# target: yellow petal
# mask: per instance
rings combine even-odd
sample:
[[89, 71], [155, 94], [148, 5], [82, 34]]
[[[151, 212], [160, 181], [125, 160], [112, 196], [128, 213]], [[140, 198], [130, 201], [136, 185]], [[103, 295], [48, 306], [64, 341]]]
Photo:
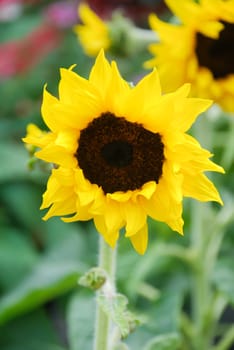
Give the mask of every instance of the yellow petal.
[[[66, 182], [67, 172], [60, 169], [53, 169], [51, 175], [48, 180], [46, 192], [43, 195], [43, 202], [40, 208], [41, 209], [43, 209], [48, 207], [54, 202], [59, 202], [66, 201], [68, 197], [69, 197], [74, 194], [75, 195], [73, 184], [73, 180], [71, 176], [69, 176], [69, 181], [67, 184]], [[66, 176], [64, 176], [64, 172], [65, 174]]]
[[192, 0], [184, 0], [179, 2], [175, 0], [165, 0], [166, 3], [175, 15], [181, 19], [183, 23], [185, 23], [189, 22], [193, 24], [197, 24], [197, 20], [201, 17], [202, 13], [202, 8], [196, 3]]
[[186, 176], [184, 178], [183, 186], [183, 190], [184, 196], [191, 197], [201, 201], [215, 201], [221, 204], [223, 204], [223, 202], [217, 190], [211, 181], [203, 174], [197, 174], [196, 177], [192, 177]]
[[211, 21], [202, 23], [201, 24], [199, 27], [199, 31], [205, 35], [210, 37], [214, 39], [216, 39], [218, 38], [221, 31], [224, 27], [225, 26], [221, 23], [217, 21]]
[[[147, 75], [134, 87], [130, 91], [126, 104], [125, 113], [131, 122], [138, 122], [142, 123], [142, 115], [144, 115], [147, 106], [147, 109], [152, 101], [155, 105], [155, 101], [161, 96], [161, 87], [158, 74], [155, 68], [151, 73]], [[136, 104], [136, 102], [141, 100], [148, 102], [146, 103]]]
[[66, 120], [60, 113], [56, 113], [56, 107], [59, 103], [58, 99], [53, 96], [46, 90], [46, 86], [45, 86], [43, 94], [43, 100], [41, 110], [43, 118], [46, 124], [52, 131], [56, 132], [64, 128], [66, 128]]
[[49, 132], [45, 132], [40, 129], [35, 125], [33, 124], [29, 124], [27, 127], [27, 134], [25, 138], [22, 138], [23, 142], [35, 146], [40, 147], [40, 148], [45, 146], [49, 143], [53, 142], [56, 136], [56, 135], [53, 134]]
[[43, 131], [34, 124], [30, 123], [29, 125], [28, 123], [27, 130], [27, 137], [29, 137], [30, 135], [30, 137], [38, 139], [42, 137], [44, 133], [43, 132]]
[[216, 164], [209, 159], [212, 155], [210, 152], [202, 148], [198, 142], [192, 136], [188, 135], [184, 135], [184, 142], [175, 146], [174, 147], [174, 152], [172, 156], [175, 162], [180, 163], [181, 172], [194, 175], [203, 171], [214, 171], [224, 173], [224, 169], [220, 166]]
[[174, 130], [176, 123], [174, 119], [176, 116], [176, 106], [182, 101], [186, 98], [190, 91], [190, 84], [185, 84], [179, 88], [174, 92], [163, 95], [157, 102], [157, 100], [153, 103], [147, 105], [147, 110], [143, 124], [145, 128], [146, 128], [153, 132], [158, 133], [162, 135], [167, 132], [170, 127]]
[[95, 216], [94, 219], [94, 221], [97, 231], [101, 233], [105, 241], [113, 248], [114, 248], [119, 237], [119, 231], [108, 232], [106, 226], [104, 219], [102, 216]]
[[111, 73], [111, 68], [109, 63], [106, 59], [103, 50], [101, 50], [98, 55], [96, 59], [95, 63], [90, 73], [89, 80], [99, 91], [100, 95], [104, 98], [105, 98], [107, 92], [107, 88], [109, 84]]
[[82, 129], [87, 126], [90, 121], [95, 117], [98, 117], [102, 111], [102, 104], [101, 96], [95, 86], [88, 81], [69, 69], [64, 69], [64, 68], [60, 70], [61, 78], [59, 85], [59, 91], [60, 101], [62, 102], [62, 106], [70, 112], [70, 116], [69, 120], [70, 124], [73, 128]]
[[116, 201], [121, 202], [125, 202], [129, 200], [132, 196], [132, 191], [123, 192], [121, 191], [116, 191], [118, 192], [111, 193], [107, 193], [106, 197]]
[[83, 22], [88, 24], [91, 25], [98, 25], [98, 24], [102, 25], [102, 20], [96, 15], [94, 11], [92, 11], [90, 7], [87, 5], [83, 3], [81, 3], [78, 8], [78, 14]]
[[60, 102], [56, 105], [53, 106], [54, 110], [54, 113], [64, 116], [66, 116], [65, 120], [66, 124], [66, 129], [71, 128], [73, 133], [74, 129], [77, 132], [81, 130], [86, 127], [90, 120], [94, 115], [98, 115], [99, 111], [97, 105], [97, 103], [86, 96], [75, 96], [77, 97], [75, 101], [70, 103], [66, 102]]
[[68, 186], [68, 187], [72, 186], [73, 187], [75, 186], [75, 182], [74, 171], [73, 169], [59, 167], [58, 169], [53, 169], [52, 171], [52, 175], [58, 182], [64, 186]]
[[126, 202], [128, 203], [124, 203], [122, 208], [123, 210], [123, 215], [126, 222], [126, 232], [125, 237], [129, 237], [135, 234], [145, 225], [147, 218], [144, 208], [140, 205], [132, 202]]
[[104, 239], [106, 242], [107, 243], [113, 248], [116, 246], [116, 243], [119, 237], [119, 231], [114, 231], [116, 232], [112, 232], [110, 235], [110, 233], [107, 235], [103, 235]]
[[93, 201], [94, 201], [95, 197], [95, 192], [96, 194], [95, 188], [93, 189], [90, 188], [90, 191], [86, 191], [84, 192], [78, 191], [77, 195], [78, 195], [79, 200], [80, 204], [80, 206], [85, 206], [89, 204]]
[[128, 95], [130, 90], [130, 86], [129, 85], [121, 76], [118, 70], [118, 68], [115, 62], [113, 61], [111, 65], [111, 71], [112, 73], [110, 81], [108, 87], [107, 91], [106, 100], [105, 102], [107, 107], [107, 111], [113, 112], [116, 116], [124, 116], [125, 107], [126, 99]]
[[205, 111], [211, 106], [212, 102], [211, 100], [208, 100], [196, 98], [186, 98], [179, 102], [175, 107], [175, 119], [174, 117], [175, 126], [184, 132], [188, 130], [197, 118], [199, 114], [204, 112]]
[[43, 220], [47, 220], [52, 217], [55, 216], [61, 216], [73, 214], [76, 210], [76, 197], [72, 195], [73, 196], [67, 197], [65, 201], [60, 202], [56, 202], [52, 205], [47, 213], [43, 218]]
[[78, 191], [85, 192], [91, 191], [95, 189], [96, 189], [97, 186], [91, 184], [84, 176], [82, 169], [77, 168], [75, 171], [76, 186], [77, 186]]
[[141, 190], [134, 191], [133, 196], [132, 195], [133, 200], [138, 200], [136, 199], [140, 196], [144, 196], [143, 197], [149, 200], [155, 192], [156, 191], [157, 183], [154, 181], [150, 181], [146, 183], [145, 183], [142, 188]]
[[77, 163], [77, 162], [76, 158], [65, 149], [63, 147], [55, 145], [49, 145], [42, 150], [35, 153], [36, 157], [40, 159], [66, 167], [76, 167]]
[[107, 232], [112, 232], [119, 231], [120, 229], [123, 225], [123, 218], [121, 210], [120, 203], [117, 203], [113, 201], [107, 201], [106, 205], [106, 209], [103, 215], [104, 215]]
[[84, 207], [76, 208], [77, 212], [74, 216], [70, 217], [61, 217], [62, 221], [67, 223], [79, 221], [87, 221], [91, 219], [92, 219], [92, 215], [90, 214], [88, 210], [88, 206], [86, 207]]
[[55, 142], [55, 144], [60, 146], [66, 149], [72, 153], [75, 153], [78, 147], [78, 132], [73, 131], [69, 130], [69, 131], [65, 129], [65, 130], [60, 131], [57, 136]]
[[78, 9], [79, 16], [83, 22], [83, 25], [78, 25], [74, 27], [74, 31], [77, 33], [80, 42], [85, 52], [89, 55], [94, 56], [98, 53], [101, 48], [108, 49], [111, 43], [110, 41], [109, 32], [108, 26], [93, 12], [89, 6], [85, 4], [81, 4]]
[[58, 192], [61, 186], [55, 178], [51, 175], [47, 183], [47, 189], [46, 191], [43, 195], [43, 201], [41, 206], [40, 209], [43, 209], [48, 207], [52, 204], [56, 197], [56, 195]]
[[183, 230], [182, 209], [182, 182], [183, 178], [181, 174], [174, 173], [173, 169], [167, 164], [164, 165], [163, 175], [159, 182], [155, 192], [150, 200], [142, 199], [142, 206], [144, 206], [146, 211], [149, 216], [156, 220], [161, 221], [166, 223], [174, 230], [182, 234]]
[[131, 242], [134, 248], [138, 253], [142, 255], [144, 254], [148, 244], [148, 229], [147, 225], [144, 225], [137, 233], [130, 237]]

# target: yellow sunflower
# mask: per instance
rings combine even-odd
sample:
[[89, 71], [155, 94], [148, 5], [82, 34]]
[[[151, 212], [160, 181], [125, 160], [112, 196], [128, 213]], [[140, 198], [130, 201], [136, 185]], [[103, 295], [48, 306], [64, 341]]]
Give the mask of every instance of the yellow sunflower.
[[74, 28], [75, 33], [78, 35], [80, 42], [86, 54], [92, 56], [96, 56], [102, 48], [106, 50], [109, 49], [111, 42], [110, 38], [109, 31], [107, 24], [103, 21], [93, 12], [89, 6], [84, 3], [81, 3], [78, 8], [78, 13], [81, 20], [82, 20], [83, 24], [77, 25]]
[[147, 216], [166, 223], [174, 230], [183, 234], [182, 204], [183, 196], [193, 197], [202, 201], [215, 201], [222, 203], [219, 195], [213, 184], [202, 172], [207, 171], [223, 172], [222, 168], [209, 160], [211, 154], [202, 148], [194, 138], [186, 133], [199, 114], [210, 106], [212, 101], [188, 97], [190, 86], [186, 84], [174, 92], [162, 95], [157, 71], [155, 69], [132, 88], [121, 76], [115, 62], [109, 63], [101, 50], [87, 80], [78, 75], [70, 69], [61, 69], [61, 78], [59, 86], [59, 98], [53, 97], [45, 88], [42, 107], [42, 116], [51, 132], [44, 133], [32, 124], [28, 128], [28, 135], [22, 140], [41, 149], [34, 154], [40, 159], [56, 164], [49, 179], [41, 208], [49, 208], [44, 220], [54, 216], [62, 216], [63, 221], [68, 222], [93, 219], [97, 229], [112, 247], [116, 244], [120, 229], [125, 228], [125, 236], [129, 237], [136, 251], [143, 255], [147, 246]]
[[172, 91], [186, 82], [192, 83], [192, 91], [193, 95], [206, 98], [210, 98], [222, 106], [226, 111], [233, 112], [234, 108], [234, 4], [234, 0], [202, 0], [198, 3], [192, 0], [185, 0], [181, 1], [171, 0], [165, 0], [168, 6], [177, 17], [181, 20], [181, 24], [172, 24], [161, 21], [156, 15], [151, 14], [149, 18], [149, 22], [152, 29], [158, 33], [161, 42], [149, 45], [149, 50], [155, 57], [148, 61], [144, 66], [150, 68], [156, 65], [158, 67], [163, 89], [166, 92]]

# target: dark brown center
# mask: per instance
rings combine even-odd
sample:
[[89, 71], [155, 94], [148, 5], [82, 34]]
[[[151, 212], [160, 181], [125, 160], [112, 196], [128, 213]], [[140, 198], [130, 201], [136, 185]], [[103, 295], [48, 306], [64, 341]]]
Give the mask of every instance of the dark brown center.
[[197, 33], [196, 42], [196, 53], [199, 64], [202, 67], [207, 67], [213, 74], [214, 78], [218, 79], [223, 78], [230, 74], [234, 74], [234, 24], [225, 22], [221, 22], [224, 24], [224, 29], [221, 31], [218, 39], [214, 39], [207, 37], [200, 33]]
[[91, 183], [96, 184], [102, 187], [104, 193], [112, 193], [118, 191], [124, 191], [140, 189], [147, 181], [153, 181], [158, 182], [162, 174], [162, 169], [164, 158], [164, 148], [160, 134], [151, 132], [145, 129], [140, 124], [128, 122], [124, 117], [116, 117], [113, 113], [106, 112], [99, 117], [94, 119], [80, 134], [79, 145], [76, 154], [80, 168], [83, 170], [84, 175]]

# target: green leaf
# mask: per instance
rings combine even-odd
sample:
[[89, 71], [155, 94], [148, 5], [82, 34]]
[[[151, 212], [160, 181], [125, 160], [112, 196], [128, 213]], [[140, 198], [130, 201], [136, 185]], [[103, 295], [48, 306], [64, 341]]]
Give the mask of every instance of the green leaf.
[[230, 304], [231, 303], [234, 307], [234, 284], [233, 263], [233, 257], [228, 257], [218, 260], [214, 270], [213, 280], [216, 287], [222, 295], [226, 297]]
[[108, 298], [103, 295], [98, 295], [98, 299], [97, 300], [99, 304], [100, 304], [102, 308], [111, 318], [114, 322], [119, 328], [122, 336], [125, 337], [129, 334], [130, 330], [129, 329], [129, 324], [127, 319], [125, 316], [126, 307], [128, 303], [128, 302], [127, 298], [123, 295], [119, 294], [117, 294], [110, 298]]
[[12, 183], [5, 184], [3, 190], [2, 188], [1, 193], [6, 209], [10, 211], [12, 216], [14, 215], [15, 219], [25, 227], [35, 232], [39, 231], [42, 225], [42, 220], [41, 218], [42, 214], [39, 209], [41, 202], [42, 189], [34, 184], [28, 183], [14, 183], [10, 182]]
[[0, 184], [9, 181], [13, 181], [23, 179], [28, 179], [33, 178], [34, 180], [39, 179], [43, 176], [43, 172], [38, 170], [36, 171], [30, 172], [27, 166], [27, 163], [29, 159], [28, 153], [23, 144], [21, 144], [6, 142], [5, 143], [1, 142], [0, 145], [0, 162], [1, 166], [0, 177]]
[[[40, 260], [25, 279], [23, 279], [21, 283], [7, 294], [0, 299], [0, 323], [4, 323], [8, 320], [13, 318], [18, 315], [23, 314], [33, 309], [47, 301], [68, 291], [75, 287], [77, 283], [78, 276], [86, 270], [87, 266], [79, 261], [77, 257], [72, 255], [68, 257], [69, 251], [66, 252], [67, 259], [63, 259], [63, 257], [60, 246], [59, 246], [52, 250]], [[64, 251], [66, 251], [67, 246], [64, 244]]]
[[100, 304], [102, 308], [109, 316], [117, 326], [119, 329], [122, 337], [124, 338], [128, 336], [130, 332], [134, 330], [136, 326], [136, 325], [140, 323], [136, 316], [127, 310], [128, 299], [123, 295], [118, 293], [118, 294], [113, 295], [111, 298], [102, 294], [99, 294], [97, 298], [98, 303]]
[[95, 314], [94, 316], [95, 308], [95, 300], [93, 294], [84, 295], [80, 293], [75, 293], [72, 297], [69, 302], [67, 314], [68, 332], [68, 336], [69, 340], [70, 350], [77, 350], [92, 349], [94, 330]]
[[20, 147], [19, 145], [15, 145], [8, 143], [1, 143], [0, 146], [0, 158], [1, 166], [0, 179], [0, 183], [4, 181], [13, 180], [14, 180], [20, 176], [24, 176], [26, 172], [27, 156], [27, 151], [23, 148], [25, 147]]
[[161, 297], [155, 304], [155, 305], [150, 308], [148, 315], [150, 319], [148, 323], [148, 328], [152, 330], [154, 333], [159, 335], [163, 333], [173, 333], [177, 331], [179, 322], [179, 317], [181, 308], [181, 304], [183, 296], [184, 295], [176, 294], [174, 290], [163, 290], [161, 296]]
[[0, 240], [0, 283], [1, 287], [5, 290], [15, 287], [20, 281], [24, 277], [27, 275], [38, 260], [39, 256], [38, 255], [27, 236], [22, 232], [14, 228], [6, 227], [1, 227]]
[[61, 261], [61, 263], [57, 262], [41, 262], [32, 272], [20, 285], [3, 297], [0, 302], [0, 323], [3, 323], [16, 316], [31, 310], [56, 296], [60, 295], [75, 287], [79, 273], [79, 266], [75, 263]]
[[179, 349], [180, 343], [181, 343], [179, 335], [176, 333], [168, 333], [166, 334], [165, 334], [157, 336], [149, 341], [145, 346], [143, 349], [144, 350], [175, 350]]
[[[42, 221], [42, 226], [44, 230], [42, 233], [45, 237], [45, 245], [51, 257], [53, 256], [54, 259], [63, 260], [70, 260], [72, 259], [83, 262], [88, 263], [91, 256], [94, 255], [96, 260], [96, 251], [90, 247], [89, 236], [85, 226], [81, 225], [84, 223], [66, 223], [62, 222], [59, 218], [52, 218], [47, 221]], [[97, 232], [95, 236], [97, 236]]]
[[138, 330], [138, 331], [132, 334], [128, 337], [127, 342], [133, 350], [142, 350], [144, 346], [148, 340], [155, 336], [160, 336], [163, 334], [174, 334], [178, 332], [179, 323], [181, 306], [183, 294], [174, 289], [173, 290], [173, 284], [167, 287], [168, 289], [161, 290], [161, 297], [154, 303], [150, 302], [150, 306], [148, 308], [144, 307], [145, 322]]
[[65, 348], [60, 345], [60, 342], [51, 321], [49, 319], [43, 310], [39, 310], [19, 318], [10, 322], [7, 325], [1, 326], [0, 339], [0, 348], [3, 350], [65, 350]]

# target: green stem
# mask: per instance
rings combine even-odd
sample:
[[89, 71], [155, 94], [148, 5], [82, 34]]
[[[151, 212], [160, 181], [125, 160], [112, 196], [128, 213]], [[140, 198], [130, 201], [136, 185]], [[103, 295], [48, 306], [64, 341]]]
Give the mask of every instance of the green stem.
[[227, 331], [218, 345], [214, 347], [214, 350], [228, 350], [233, 343], [234, 341], [234, 326], [231, 326]]
[[[116, 250], [111, 248], [105, 242], [100, 235], [99, 256], [99, 267], [105, 270], [106, 274], [107, 272], [108, 293], [115, 292], [115, 281], [116, 259]], [[108, 345], [109, 340], [110, 328], [111, 321], [109, 316], [102, 310], [101, 306], [97, 302], [96, 311], [95, 337], [94, 340], [94, 350], [109, 350], [109, 343]], [[103, 294], [105, 286], [98, 292]]]
[[192, 310], [192, 317], [194, 325], [194, 349], [199, 350], [208, 350], [207, 343], [208, 342], [203, 332], [204, 306], [206, 309], [207, 293], [208, 295], [207, 277], [204, 264], [205, 264], [204, 260], [202, 234], [202, 211], [201, 204], [193, 201], [192, 206], [192, 221], [191, 244], [196, 253], [194, 264], [191, 294]]
[[136, 45], [140, 45], [145, 48], [150, 44], [154, 43], [159, 41], [159, 39], [156, 33], [156, 32], [153, 31], [148, 29], [144, 29], [136, 27], [133, 27], [130, 33], [131, 39], [135, 41]]
[[[207, 254], [211, 238], [212, 232], [206, 232], [205, 227], [205, 221], [206, 217], [209, 213], [207, 206], [207, 204], [193, 201], [191, 211], [192, 215], [191, 220], [192, 220], [191, 231], [191, 244], [190, 248], [195, 252], [194, 257], [192, 273], [191, 303], [192, 309], [192, 319], [194, 328], [193, 349], [196, 350], [208, 350], [211, 342], [211, 336], [209, 328], [207, 330], [207, 313], [209, 309], [209, 305], [211, 296], [210, 271], [213, 267], [213, 265], [207, 261]], [[198, 121], [194, 128], [194, 132], [198, 139], [209, 148], [211, 141], [207, 139], [206, 134], [207, 118], [203, 118], [202, 123]]]
[[227, 172], [230, 168], [234, 159], [233, 151], [234, 147], [234, 136], [233, 138], [234, 132], [234, 116], [231, 116], [230, 119], [230, 129], [228, 133], [226, 142], [225, 143], [225, 147], [222, 161], [222, 165], [226, 171]]
[[[212, 300], [214, 300], [214, 292], [212, 288], [211, 277], [222, 241], [224, 231], [219, 216], [213, 212], [211, 208], [208, 204], [193, 202], [191, 210], [192, 215], [191, 234], [191, 244], [190, 249], [195, 252], [194, 256], [192, 274], [191, 305], [192, 303], [192, 318], [194, 329], [193, 345], [191, 349], [198, 350], [207, 350], [211, 347], [215, 323], [218, 321], [214, 310], [212, 307]], [[204, 118], [202, 122], [198, 123], [194, 128], [194, 132], [198, 138], [208, 149], [212, 148], [212, 136], [210, 139], [206, 137], [207, 133], [212, 135], [212, 130], [208, 133], [205, 131], [210, 130], [210, 125], [207, 125], [208, 119]]]

